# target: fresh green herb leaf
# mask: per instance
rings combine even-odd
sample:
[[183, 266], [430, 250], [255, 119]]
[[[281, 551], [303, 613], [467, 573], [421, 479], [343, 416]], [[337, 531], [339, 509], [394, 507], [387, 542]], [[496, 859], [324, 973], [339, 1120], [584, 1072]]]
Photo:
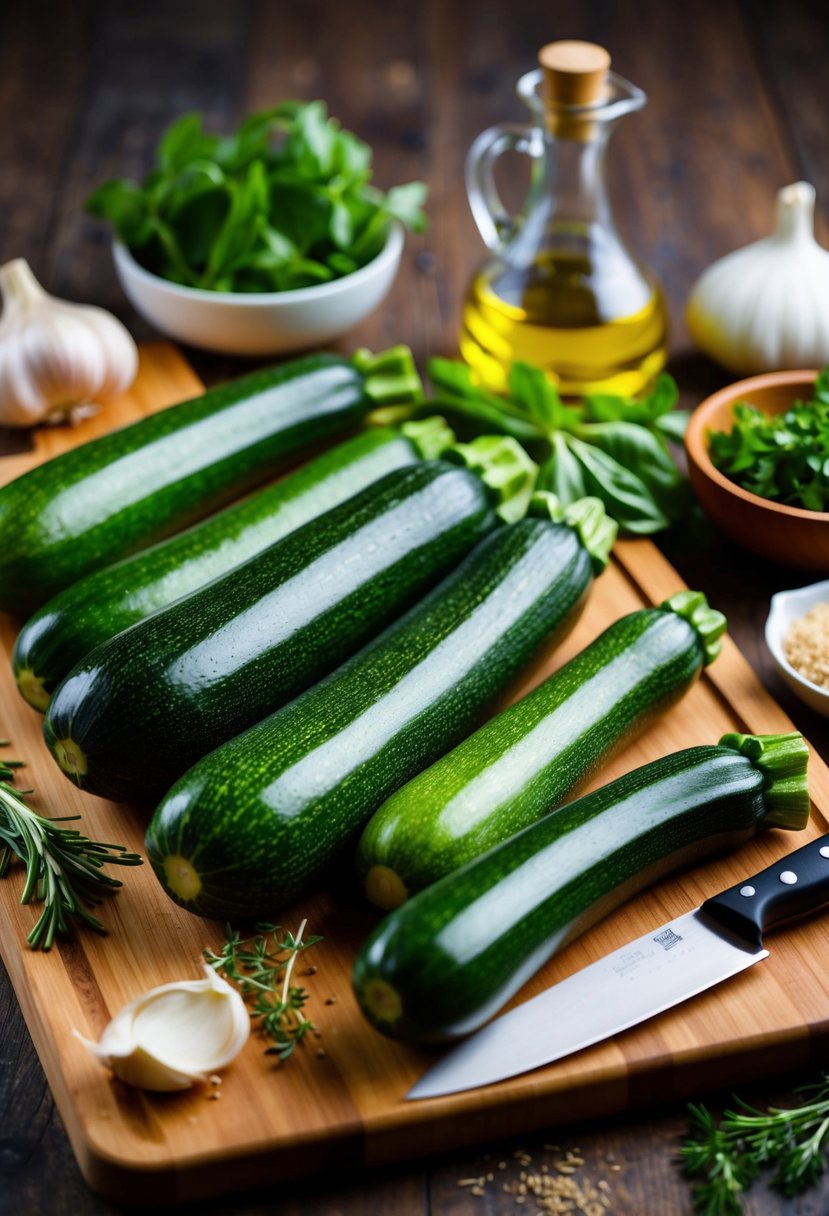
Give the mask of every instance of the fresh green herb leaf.
[[390, 188], [381, 206], [386, 214], [396, 219], [417, 233], [423, 231], [426, 226], [426, 217], [422, 209], [425, 203], [427, 191], [425, 183], [417, 181]]
[[[666, 528], [670, 521], [646, 483], [638, 473], [626, 467], [602, 448], [565, 433], [561, 438], [566, 446], [571, 460], [578, 463], [585, 494], [597, 497], [604, 503], [607, 512], [625, 532], [635, 535], [648, 535]], [[550, 467], [555, 465], [560, 456], [560, 445], [539, 472], [539, 488], [553, 488], [547, 484]], [[574, 499], [561, 497], [562, 505], [567, 506]]]
[[248, 1004], [251, 1018], [255, 1020], [262, 1035], [272, 1041], [265, 1054], [276, 1054], [282, 1063], [292, 1054], [296, 1046], [317, 1029], [302, 1011], [308, 997], [303, 988], [291, 984], [294, 967], [299, 955], [323, 940], [319, 935], [302, 939], [307, 922], [303, 919], [295, 936], [273, 924], [257, 924], [257, 936], [245, 939], [228, 927], [228, 937], [218, 953], [206, 949], [203, 954], [208, 964], [236, 984]]
[[185, 168], [194, 161], [211, 158], [215, 152], [217, 142], [215, 138], [206, 135], [203, 129], [202, 116], [195, 111], [183, 115], [167, 128], [161, 139], [157, 152], [157, 165], [164, 174], [174, 174]]
[[579, 405], [564, 404], [542, 369], [517, 361], [510, 371], [509, 396], [498, 396], [477, 384], [468, 365], [443, 359], [431, 359], [427, 368], [437, 396], [422, 407], [443, 413], [463, 438], [482, 433], [501, 433], [517, 438], [541, 465], [537, 488], [554, 492], [565, 507], [586, 494], [600, 498], [609, 516], [629, 535], [647, 535], [663, 530], [690, 510], [690, 490], [668, 451], [667, 438], [681, 438], [688, 417], [684, 414], [674, 417], [678, 392], [674, 381], [667, 375], [660, 376], [650, 394], [641, 400], [629, 400], [604, 394], [591, 396]]
[[688, 410], [673, 410], [656, 419], [655, 429], [669, 440], [681, 445], [683, 442], [692, 411]]
[[[578, 436], [581, 440], [601, 450], [625, 470], [633, 473], [643, 484], [666, 521], [681, 517], [690, 507], [690, 488], [680, 473], [670, 454], [665, 441], [659, 433], [628, 421], [617, 422], [586, 424], [579, 429]], [[625, 526], [631, 531], [639, 531], [636, 527]]]
[[162, 136], [156, 153], [156, 167], [140, 184], [122, 181], [106, 182], [87, 199], [87, 210], [112, 224], [117, 234], [146, 269], [174, 282], [221, 291], [279, 291], [310, 285], [353, 272], [376, 256], [384, 245], [393, 219], [419, 232], [424, 228], [425, 185], [416, 182], [394, 187], [385, 194], [371, 185], [371, 148], [328, 116], [323, 101], [287, 101], [249, 116], [234, 134], [222, 137], [204, 132], [202, 115], [190, 112], [177, 119]]
[[104, 926], [88, 909], [101, 901], [101, 895], [121, 886], [121, 882], [102, 871], [103, 864], [141, 865], [142, 857], [126, 851], [124, 846], [92, 841], [76, 830], [55, 826], [80, 817], [44, 818], [25, 804], [23, 795], [32, 791], [18, 791], [11, 783], [22, 761], [0, 761], [0, 878], [6, 877], [14, 856], [22, 861], [26, 869], [26, 877], [20, 903], [27, 904], [35, 899], [44, 903], [43, 911], [26, 940], [33, 949], [50, 950], [56, 936], [66, 936], [71, 921], [83, 922], [102, 935], [106, 932]]
[[709, 433], [709, 453], [715, 467], [744, 489], [761, 497], [814, 511], [829, 511], [829, 367], [817, 377], [810, 402], [796, 401], [784, 414], [770, 415], [745, 402], [736, 403], [732, 410], [733, 424], [731, 431]]
[[111, 221], [122, 241], [131, 247], [137, 248], [145, 245], [150, 238], [153, 231], [147, 194], [131, 182], [119, 180], [110, 180], [102, 184], [87, 200], [86, 207], [91, 214]]
[[735, 1110], [726, 1110], [718, 1124], [705, 1106], [689, 1105], [690, 1134], [680, 1149], [680, 1157], [689, 1176], [703, 1176], [703, 1181], [694, 1186], [694, 1210], [709, 1216], [741, 1216], [743, 1209], [741, 1197], [763, 1170], [771, 1169], [771, 1184], [789, 1198], [814, 1185], [824, 1172], [829, 1141], [829, 1074], [823, 1074], [819, 1082], [798, 1090], [805, 1100], [791, 1109], [771, 1108], [764, 1112], [740, 1101]]

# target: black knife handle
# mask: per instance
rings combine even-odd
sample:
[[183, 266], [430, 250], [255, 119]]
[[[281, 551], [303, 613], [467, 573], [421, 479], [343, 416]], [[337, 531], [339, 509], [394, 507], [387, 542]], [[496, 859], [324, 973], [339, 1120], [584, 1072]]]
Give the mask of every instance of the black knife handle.
[[701, 912], [746, 940], [754, 947], [762, 948], [764, 931], [829, 904], [829, 833], [794, 851], [754, 876], [703, 902]]

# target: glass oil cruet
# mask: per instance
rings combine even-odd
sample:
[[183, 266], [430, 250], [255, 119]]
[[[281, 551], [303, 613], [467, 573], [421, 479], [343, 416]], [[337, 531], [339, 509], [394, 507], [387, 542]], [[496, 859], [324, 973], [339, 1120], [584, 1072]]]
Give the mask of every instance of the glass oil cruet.
[[[505, 124], [485, 130], [472, 145], [467, 162], [467, 186], [471, 209], [483, 239], [494, 255], [475, 276], [465, 301], [460, 339], [461, 353], [487, 387], [504, 391], [511, 363], [521, 360], [541, 365], [565, 397], [598, 391], [633, 395], [652, 381], [666, 360], [667, 316], [657, 282], [629, 253], [616, 230], [605, 184], [605, 153], [609, 137], [620, 117], [640, 109], [647, 100], [642, 90], [609, 71], [610, 57], [604, 48], [585, 42], [553, 42], [539, 51], [540, 68], [524, 75], [517, 84], [517, 95], [528, 105], [534, 120], [531, 126]], [[505, 150], [521, 151], [531, 157], [530, 187], [521, 217], [508, 216], [494, 183], [494, 163]]]

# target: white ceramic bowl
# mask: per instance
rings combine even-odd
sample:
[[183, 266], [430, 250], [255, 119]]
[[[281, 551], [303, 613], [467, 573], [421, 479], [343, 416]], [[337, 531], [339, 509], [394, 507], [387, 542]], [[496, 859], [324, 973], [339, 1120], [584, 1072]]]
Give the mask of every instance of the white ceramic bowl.
[[139, 265], [126, 247], [117, 241], [112, 247], [117, 276], [130, 302], [147, 321], [169, 336], [187, 344], [227, 354], [246, 355], [269, 355], [321, 346], [351, 330], [379, 305], [392, 285], [400, 261], [404, 238], [402, 224], [392, 224], [387, 243], [375, 259], [352, 274], [315, 286], [282, 292], [264, 293], [222, 293], [181, 286], [158, 277]]
[[771, 609], [765, 626], [765, 640], [776, 666], [782, 677], [797, 696], [811, 708], [825, 716], [829, 716], [829, 689], [814, 684], [797, 672], [786, 659], [783, 647], [783, 640], [793, 622], [821, 602], [829, 602], [829, 580], [824, 580], [798, 589], [776, 593], [771, 600]]

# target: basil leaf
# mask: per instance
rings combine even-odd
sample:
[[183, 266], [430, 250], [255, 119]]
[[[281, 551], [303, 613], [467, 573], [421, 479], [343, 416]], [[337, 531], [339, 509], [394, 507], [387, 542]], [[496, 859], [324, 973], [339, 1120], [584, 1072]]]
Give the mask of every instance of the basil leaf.
[[587, 424], [578, 432], [581, 439], [610, 456], [625, 470], [632, 471], [648, 491], [656, 506], [668, 520], [678, 517], [688, 505], [688, 487], [668, 451], [664, 440], [645, 427], [628, 422]]
[[147, 243], [153, 232], [147, 198], [144, 192], [132, 183], [121, 180], [111, 180], [103, 183], [86, 201], [86, 208], [89, 213], [110, 221], [122, 242], [131, 247], [139, 247]]
[[642, 399], [628, 399], [609, 394], [590, 394], [584, 400], [584, 417], [586, 421], [595, 422], [624, 421], [652, 426], [674, 409], [679, 397], [678, 388], [672, 377], [666, 373], [662, 373], [658, 376], [652, 391]]
[[656, 430], [670, 440], [679, 444], [683, 442], [692, 411], [688, 410], [673, 410], [656, 419], [655, 426]]
[[[392, 218], [420, 231], [424, 226], [425, 185], [416, 182], [394, 187], [386, 194], [370, 185], [372, 148], [329, 118], [324, 102], [289, 100], [250, 115], [233, 134], [219, 137], [205, 132], [200, 113], [183, 114], [163, 133], [156, 151], [156, 166], [141, 183], [106, 182], [86, 200], [89, 212], [110, 222], [118, 235], [148, 269], [169, 279], [219, 290], [282, 290], [351, 273], [371, 259], [384, 247]], [[275, 248], [273, 233], [286, 242], [282, 251]]]
[[512, 401], [534, 419], [547, 428], [556, 428], [560, 426], [563, 407], [558, 393], [541, 369], [532, 365], [519, 361], [512, 365], [509, 376], [509, 388]]
[[166, 174], [177, 172], [196, 159], [210, 158], [216, 150], [217, 140], [204, 132], [201, 113], [192, 112], [183, 115], [166, 129], [158, 148], [157, 155], [157, 166]]
[[388, 191], [383, 204], [383, 209], [386, 214], [398, 220], [416, 232], [422, 232], [426, 226], [426, 217], [422, 209], [427, 193], [427, 188], [424, 182], [416, 181], [404, 185], [393, 187]]
[[540, 488], [553, 489], [565, 505], [586, 494], [600, 498], [609, 514], [624, 532], [635, 535], [647, 535], [665, 529], [671, 521], [659, 507], [644, 481], [631, 470], [624, 467], [611, 455], [571, 435], [560, 433], [555, 436], [552, 457], [541, 469], [538, 484]]
[[566, 506], [588, 494], [583, 468], [576, 455], [572, 452], [563, 434], [553, 436], [551, 456], [540, 468], [536, 484], [538, 489], [551, 491], [556, 494], [562, 506]]
[[269, 195], [268, 184], [264, 166], [261, 161], [255, 161], [250, 165], [244, 180], [230, 184], [231, 194], [230, 206], [225, 219], [211, 247], [205, 272], [199, 286], [209, 286], [223, 273], [227, 272], [231, 263], [252, 250], [261, 234], [267, 226]]

